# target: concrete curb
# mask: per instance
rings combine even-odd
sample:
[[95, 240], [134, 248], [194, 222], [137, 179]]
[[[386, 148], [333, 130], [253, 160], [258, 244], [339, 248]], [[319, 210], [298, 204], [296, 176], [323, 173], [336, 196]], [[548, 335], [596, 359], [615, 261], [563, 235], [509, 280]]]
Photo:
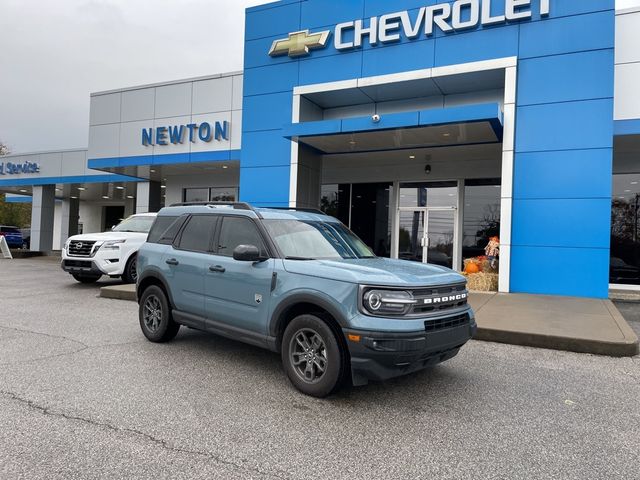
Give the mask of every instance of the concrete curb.
[[137, 302], [137, 298], [136, 289], [135, 285], [117, 285], [115, 286], [108, 286], [100, 288], [100, 297], [104, 298]]

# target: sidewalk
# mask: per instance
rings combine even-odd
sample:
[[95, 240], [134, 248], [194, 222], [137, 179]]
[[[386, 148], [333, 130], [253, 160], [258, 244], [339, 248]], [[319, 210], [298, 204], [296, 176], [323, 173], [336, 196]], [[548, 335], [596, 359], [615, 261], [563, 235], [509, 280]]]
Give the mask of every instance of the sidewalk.
[[475, 312], [479, 329], [475, 339], [482, 340], [553, 349], [613, 356], [633, 356], [638, 354], [638, 338], [610, 300], [518, 294], [497, 294], [471, 293], [470, 302]]
[[[633, 356], [638, 354], [638, 338], [611, 301], [593, 299], [517, 294], [471, 293], [469, 301], [475, 312], [479, 329], [475, 338], [481, 340], [535, 347], [612, 356]], [[136, 301], [135, 285], [115, 285], [101, 288], [101, 297]]]

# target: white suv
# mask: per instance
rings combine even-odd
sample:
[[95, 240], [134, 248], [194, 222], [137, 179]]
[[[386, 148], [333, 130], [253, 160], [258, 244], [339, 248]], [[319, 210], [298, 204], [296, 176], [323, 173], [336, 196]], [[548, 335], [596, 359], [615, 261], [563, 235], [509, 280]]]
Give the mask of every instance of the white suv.
[[78, 235], [70, 237], [63, 247], [61, 267], [78, 281], [82, 283], [94, 283], [104, 275], [112, 277], [121, 277], [125, 283], [135, 283], [137, 279], [137, 252], [147, 239], [149, 231], [157, 215], [155, 212], [130, 216], [108, 232]]

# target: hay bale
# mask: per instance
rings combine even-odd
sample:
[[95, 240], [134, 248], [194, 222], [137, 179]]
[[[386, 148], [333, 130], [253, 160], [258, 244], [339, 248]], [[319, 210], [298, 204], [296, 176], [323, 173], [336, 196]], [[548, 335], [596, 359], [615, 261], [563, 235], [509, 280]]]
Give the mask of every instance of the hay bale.
[[498, 283], [499, 275], [496, 273], [479, 272], [481, 273], [467, 274], [463, 274], [467, 279], [467, 288], [472, 291], [489, 292], [498, 292]]

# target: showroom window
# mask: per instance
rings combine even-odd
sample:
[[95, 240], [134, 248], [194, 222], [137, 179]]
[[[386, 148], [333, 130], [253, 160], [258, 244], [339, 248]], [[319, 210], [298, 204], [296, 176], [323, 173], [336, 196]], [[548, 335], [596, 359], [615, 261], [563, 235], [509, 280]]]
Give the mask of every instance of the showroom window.
[[483, 179], [479, 180], [465, 180], [465, 194], [463, 239], [462, 250], [463, 259], [485, 255], [485, 248], [489, 242], [491, 237], [499, 237], [500, 231], [501, 183], [501, 179]]
[[610, 274], [610, 283], [624, 285], [640, 285], [640, 174], [614, 174], [613, 179], [613, 187], [611, 233]]
[[185, 188], [183, 191], [183, 202], [233, 202], [237, 201], [237, 187], [211, 187], [209, 188]]
[[390, 257], [391, 239], [391, 212], [389, 207], [392, 189], [392, 183], [368, 183], [364, 184], [334, 184], [322, 185], [321, 206], [322, 211], [337, 218], [351, 229], [377, 256]]

